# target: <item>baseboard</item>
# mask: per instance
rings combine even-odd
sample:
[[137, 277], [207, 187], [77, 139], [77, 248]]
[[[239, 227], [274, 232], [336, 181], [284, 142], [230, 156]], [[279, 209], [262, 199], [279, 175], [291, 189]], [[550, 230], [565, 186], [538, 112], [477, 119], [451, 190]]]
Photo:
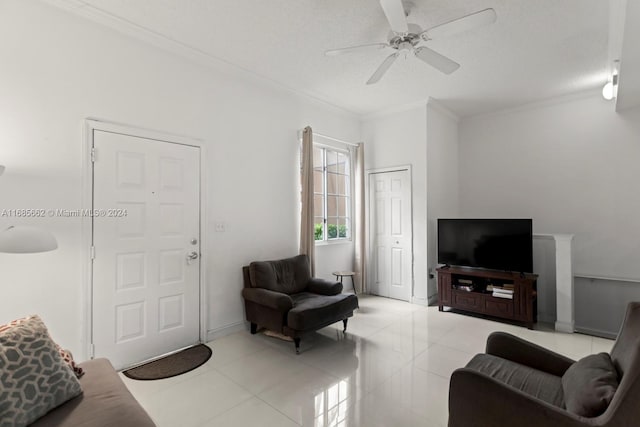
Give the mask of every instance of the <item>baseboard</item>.
[[618, 336], [616, 332], [605, 331], [596, 329], [581, 327], [576, 327], [574, 331], [589, 335], [605, 338], [610, 339], [614, 339]]
[[414, 304], [425, 306], [428, 306], [428, 300], [425, 298], [419, 297], [415, 297], [415, 296], [411, 298], [411, 303]]
[[428, 297], [428, 305], [430, 306], [437, 305], [438, 303], [438, 295], [437, 293]]
[[574, 322], [566, 322], [556, 321], [555, 324], [555, 330], [560, 332], [571, 333], [575, 332], [575, 329]]
[[236, 322], [232, 323], [213, 329], [207, 331], [207, 342], [211, 341], [236, 332], [247, 329], [246, 322], [241, 320], [240, 322]]

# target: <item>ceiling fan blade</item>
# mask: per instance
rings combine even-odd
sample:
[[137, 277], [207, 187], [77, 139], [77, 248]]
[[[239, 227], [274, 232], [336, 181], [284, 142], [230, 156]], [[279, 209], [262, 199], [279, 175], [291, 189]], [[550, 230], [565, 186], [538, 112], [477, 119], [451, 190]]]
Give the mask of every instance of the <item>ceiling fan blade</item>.
[[447, 22], [425, 30], [421, 35], [423, 39], [435, 39], [449, 36], [470, 30], [496, 22], [497, 16], [495, 10], [491, 8], [488, 8]]
[[446, 74], [450, 74], [456, 70], [461, 66], [452, 60], [440, 54], [433, 50], [426, 47], [420, 47], [415, 50], [415, 55], [421, 60], [442, 72]]
[[383, 43], [374, 43], [376, 44], [371, 44], [354, 46], [350, 47], [335, 49], [325, 51], [325, 56], [336, 56], [351, 53], [363, 51], [379, 50], [389, 46], [389, 44]]
[[395, 61], [400, 53], [396, 52], [386, 58], [366, 83], [368, 85], [377, 83], [383, 76]]
[[403, 5], [401, 0], [380, 0], [380, 3], [386, 16], [392, 30], [397, 33], [408, 33], [409, 31], [405, 13]]

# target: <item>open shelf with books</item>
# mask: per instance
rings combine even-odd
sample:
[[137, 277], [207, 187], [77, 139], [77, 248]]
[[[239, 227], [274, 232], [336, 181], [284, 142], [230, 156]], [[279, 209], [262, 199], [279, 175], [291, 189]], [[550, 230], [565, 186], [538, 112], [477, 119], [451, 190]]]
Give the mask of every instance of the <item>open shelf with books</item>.
[[537, 319], [537, 306], [536, 297], [537, 275], [529, 273], [510, 272], [482, 269], [444, 266], [437, 269], [438, 275], [438, 286], [439, 310], [443, 311], [444, 306], [455, 309], [477, 313], [518, 322], [532, 328]]

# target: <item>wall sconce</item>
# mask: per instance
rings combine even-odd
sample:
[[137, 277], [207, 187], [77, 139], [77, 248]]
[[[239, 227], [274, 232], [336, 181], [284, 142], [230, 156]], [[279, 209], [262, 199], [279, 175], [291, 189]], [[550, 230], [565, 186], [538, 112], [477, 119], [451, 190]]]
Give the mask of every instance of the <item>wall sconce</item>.
[[45, 230], [39, 228], [28, 226], [11, 226], [0, 233], [0, 252], [9, 253], [34, 253], [50, 251], [57, 249], [58, 245], [55, 236], [51, 233]]
[[[39, 228], [27, 226], [10, 226], [0, 233], [0, 252], [9, 253], [34, 253], [50, 251], [58, 248], [57, 240], [54, 235], [48, 231]], [[5, 169], [4, 165], [0, 165], [0, 175], [2, 175]]]
[[611, 100], [617, 97], [618, 85], [619, 64], [620, 60], [614, 60], [613, 63], [611, 77], [608, 81], [604, 86], [602, 90], [602, 95], [605, 100]]

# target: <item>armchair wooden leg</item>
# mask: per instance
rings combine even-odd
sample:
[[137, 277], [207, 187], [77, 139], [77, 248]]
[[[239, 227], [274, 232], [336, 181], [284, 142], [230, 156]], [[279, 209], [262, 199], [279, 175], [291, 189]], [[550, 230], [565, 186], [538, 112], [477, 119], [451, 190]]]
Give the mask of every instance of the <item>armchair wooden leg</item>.
[[346, 333], [347, 327], [348, 318], [344, 318], [346, 319], [343, 319], [343, 324], [344, 326], [343, 333]]
[[256, 334], [257, 332], [257, 324], [255, 323], [251, 323], [250, 328], [251, 334]]
[[296, 351], [296, 354], [298, 354], [301, 352], [299, 351], [300, 343], [301, 339], [299, 337], [295, 337], [297, 338], [294, 338], [295, 347]]

